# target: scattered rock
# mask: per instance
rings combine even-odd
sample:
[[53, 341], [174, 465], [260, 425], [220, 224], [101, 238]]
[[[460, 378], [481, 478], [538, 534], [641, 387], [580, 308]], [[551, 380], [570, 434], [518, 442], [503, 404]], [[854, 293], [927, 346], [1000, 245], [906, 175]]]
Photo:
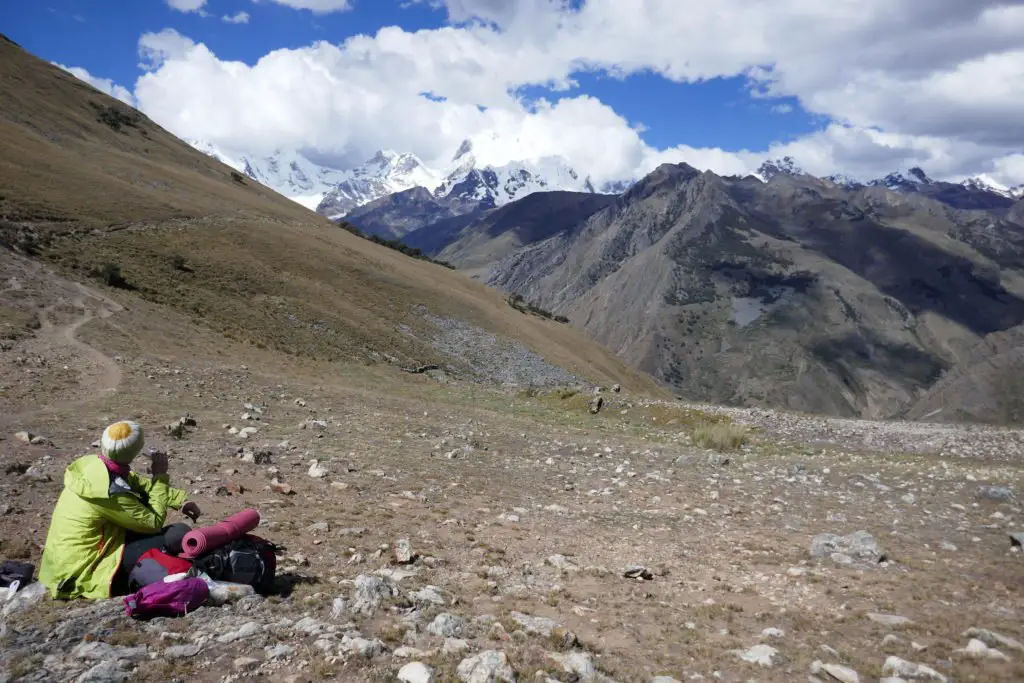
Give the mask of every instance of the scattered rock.
[[320, 465], [317, 460], [312, 460], [307, 473], [311, 478], [320, 479], [327, 477], [329, 473], [327, 469]]
[[465, 621], [460, 617], [447, 613], [440, 613], [427, 628], [428, 632], [441, 637], [450, 638], [457, 638], [463, 635], [465, 627]]
[[992, 485], [990, 486], [983, 486], [978, 489], [977, 494], [978, 498], [999, 502], [1012, 502], [1015, 498], [1013, 490], [1006, 486], [1002, 486]]
[[953, 654], [973, 659], [989, 659], [1001, 661], [1009, 661], [1009, 657], [997, 649], [991, 648], [979, 639], [971, 639], [965, 648], [954, 650]]
[[902, 616], [877, 613], [867, 613], [866, 617], [870, 620], [876, 623], [891, 627], [900, 627], [912, 624], [912, 620]]
[[394, 543], [393, 552], [393, 558], [396, 564], [410, 564], [415, 560], [415, 556], [411, 548], [410, 540], [406, 539], [399, 539]]
[[621, 386], [618, 384], [613, 384], [610, 390], [614, 393], [620, 393], [621, 391]]
[[436, 586], [429, 585], [409, 595], [417, 605], [437, 605], [442, 606], [446, 604], [446, 600]]
[[379, 655], [385, 651], [384, 644], [379, 640], [369, 640], [359, 636], [353, 636], [345, 635], [340, 643], [341, 650], [350, 653], [359, 655], [365, 658], [370, 659]]
[[80, 644], [74, 648], [71, 655], [79, 659], [92, 660], [120, 659], [129, 660], [136, 660], [145, 658], [148, 654], [147, 648], [143, 646], [137, 647], [117, 647], [98, 641], [89, 641]]
[[130, 663], [124, 660], [116, 660], [112, 659], [102, 661], [83, 673], [76, 679], [76, 683], [120, 683], [131, 680], [132, 676], [130, 672], [131, 667]]
[[546, 558], [545, 562], [549, 565], [554, 567], [564, 572], [576, 572], [580, 570], [580, 568], [563, 555], [557, 554]]
[[458, 638], [447, 638], [444, 643], [442, 649], [442, 654], [453, 657], [462, 655], [470, 649], [470, 645], [466, 640]]
[[882, 672], [883, 676], [895, 676], [915, 680], [924, 680], [937, 681], [940, 683], [946, 683], [947, 678], [933, 669], [922, 664], [913, 663], [894, 656], [889, 656], [886, 660], [883, 666]]
[[553, 665], [559, 667], [566, 673], [571, 674], [575, 674], [582, 683], [592, 683], [596, 680], [597, 674], [597, 670], [592, 657], [589, 653], [576, 651], [567, 654], [555, 653], [547, 653], [547, 657]]
[[14, 434], [14, 438], [26, 444], [30, 444], [34, 436], [34, 435], [29, 432], [25, 431], [19, 431]]
[[244, 624], [236, 630], [227, 632], [217, 637], [217, 642], [223, 644], [231, 643], [240, 640], [251, 637], [261, 632], [264, 628], [259, 623], [250, 621]]
[[604, 403], [604, 398], [601, 396], [595, 396], [591, 401], [589, 405], [589, 412], [593, 415], [597, 415], [603, 407]]
[[353, 614], [365, 616], [373, 616], [379, 608], [382, 602], [397, 595], [397, 587], [378, 577], [364, 574], [356, 577], [354, 591], [351, 602], [351, 610]]
[[255, 427], [246, 427], [238, 430], [237, 436], [243, 439], [247, 439], [255, 435], [259, 432], [259, 429]]
[[167, 648], [163, 651], [162, 655], [164, 659], [172, 660], [181, 659], [188, 659], [197, 655], [200, 650], [199, 646], [194, 644], [184, 644], [182, 645], [175, 645]]
[[652, 572], [646, 567], [638, 565], [628, 566], [624, 571], [622, 575], [626, 578], [645, 580], [653, 580], [654, 576]]
[[813, 558], [830, 557], [837, 553], [868, 564], [876, 564], [886, 561], [887, 555], [867, 531], [860, 530], [845, 536], [840, 536], [833, 534], [820, 534], [812, 539], [810, 553]]
[[818, 660], [812, 663], [810, 671], [812, 675], [819, 676], [823, 676], [829, 681], [837, 681], [840, 683], [860, 683], [860, 678], [858, 673], [851, 668], [835, 664], [824, 664]]
[[778, 649], [764, 644], [758, 644], [744, 651], [733, 651], [737, 656], [744, 661], [766, 667], [772, 667], [775, 659], [778, 655]]
[[331, 616], [335, 619], [340, 619], [346, 614], [347, 608], [347, 600], [343, 597], [337, 597], [333, 600], [332, 605]]
[[296, 650], [296, 648], [292, 646], [284, 644], [279, 644], [274, 646], [273, 646], [266, 649], [266, 659], [270, 660], [286, 658], [294, 654]]
[[399, 681], [403, 683], [433, 683], [434, 679], [433, 669], [426, 665], [420, 662], [410, 662], [402, 667], [399, 671], [397, 676]]
[[516, 675], [509, 663], [505, 653], [498, 651], [484, 651], [477, 655], [463, 660], [457, 667], [457, 676], [464, 683], [516, 683]]
[[1000, 647], [1021, 652], [1024, 652], [1024, 644], [1014, 639], [986, 629], [976, 628], [970, 628], [961, 635], [967, 638], [975, 638], [987, 645], [991, 647]]
[[236, 671], [249, 671], [256, 668], [261, 663], [260, 660], [250, 657], [239, 657], [234, 659], [233, 666]]
[[1020, 547], [1024, 548], [1024, 532], [1013, 532], [1015, 533], [1010, 533], [1011, 547]]

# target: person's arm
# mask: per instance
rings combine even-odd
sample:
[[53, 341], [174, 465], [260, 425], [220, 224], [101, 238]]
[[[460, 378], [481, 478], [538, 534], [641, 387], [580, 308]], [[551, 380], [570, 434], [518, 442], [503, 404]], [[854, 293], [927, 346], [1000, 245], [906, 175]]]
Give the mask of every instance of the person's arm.
[[149, 482], [148, 505], [135, 495], [129, 492], [116, 493], [105, 499], [95, 499], [91, 500], [104, 518], [118, 525], [138, 533], [158, 533], [164, 526], [172, 490], [169, 485], [167, 474], [154, 476]]
[[[168, 484], [166, 487], [169, 493], [167, 499], [166, 507], [176, 510], [180, 509], [184, 504], [188, 497], [187, 491], [172, 487]], [[146, 492], [147, 495], [152, 495], [152, 490], [155, 480], [141, 476], [133, 472], [131, 476], [133, 480], [132, 485]], [[165, 475], [157, 475], [157, 477], [164, 477], [165, 481], [169, 482]]]

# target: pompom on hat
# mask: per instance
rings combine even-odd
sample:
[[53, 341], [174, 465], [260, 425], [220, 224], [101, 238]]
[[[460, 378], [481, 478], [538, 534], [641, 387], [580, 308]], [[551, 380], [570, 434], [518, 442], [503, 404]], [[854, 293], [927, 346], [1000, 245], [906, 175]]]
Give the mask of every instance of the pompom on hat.
[[104, 456], [117, 463], [128, 464], [142, 451], [144, 444], [144, 435], [141, 426], [134, 422], [128, 421], [121, 421], [110, 425], [104, 431], [101, 438], [101, 451]]

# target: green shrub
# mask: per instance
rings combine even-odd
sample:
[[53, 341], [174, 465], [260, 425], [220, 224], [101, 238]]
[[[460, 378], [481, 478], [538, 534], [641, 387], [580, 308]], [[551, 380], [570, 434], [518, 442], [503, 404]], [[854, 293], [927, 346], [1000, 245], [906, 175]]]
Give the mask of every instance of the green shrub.
[[113, 263], [107, 263], [94, 271], [94, 275], [99, 278], [102, 282], [108, 286], [123, 289], [134, 289], [122, 275], [119, 264]]

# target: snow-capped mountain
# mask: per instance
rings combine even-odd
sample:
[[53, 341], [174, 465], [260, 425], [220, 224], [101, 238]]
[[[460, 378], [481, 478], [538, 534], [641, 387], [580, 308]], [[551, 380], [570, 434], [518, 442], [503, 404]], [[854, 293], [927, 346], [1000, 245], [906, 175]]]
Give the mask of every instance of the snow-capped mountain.
[[221, 161], [272, 189], [334, 220], [340, 219], [355, 209], [392, 194], [418, 187], [426, 188], [437, 199], [472, 208], [491, 208], [503, 205], [537, 191], [562, 190], [597, 192], [588, 177], [582, 177], [560, 157], [548, 157], [498, 166], [482, 165], [476, 160], [470, 140], [463, 141], [448, 167], [440, 171], [429, 168], [414, 155], [382, 150], [358, 168], [342, 170], [315, 164], [299, 152], [282, 150], [268, 157], [241, 156], [231, 155], [205, 141], [196, 140], [189, 142], [193, 147]]
[[199, 151], [213, 157], [275, 191], [315, 211], [325, 195], [348, 177], [348, 172], [315, 164], [297, 151], [280, 150], [267, 157], [231, 155], [205, 141], [195, 140], [189, 143]]
[[[922, 194], [957, 208], [966, 209], [991, 209], [1008, 208], [1013, 202], [1024, 199], [1024, 185], [1009, 187], [1000, 185], [983, 176], [969, 178], [958, 183], [933, 180], [919, 166], [893, 172], [882, 178], [864, 181], [842, 174], [827, 176], [822, 179], [845, 189], [882, 188], [897, 192]], [[784, 157], [783, 159], [766, 161], [755, 175], [766, 183], [778, 174], [799, 175], [805, 174], [791, 157]]]
[[470, 141], [466, 140], [461, 145], [439, 184], [431, 188], [435, 197], [481, 208], [496, 208], [536, 192], [557, 190], [585, 192], [597, 192], [589, 178], [583, 178], [560, 157], [551, 156], [529, 161], [514, 162], [500, 166], [478, 164]]
[[333, 220], [341, 218], [354, 209], [386, 196], [416, 187], [434, 188], [440, 180], [439, 174], [426, 167], [415, 155], [398, 153], [390, 151], [380, 151], [360, 167], [344, 172], [344, 176], [324, 196], [321, 202], [313, 209]]

